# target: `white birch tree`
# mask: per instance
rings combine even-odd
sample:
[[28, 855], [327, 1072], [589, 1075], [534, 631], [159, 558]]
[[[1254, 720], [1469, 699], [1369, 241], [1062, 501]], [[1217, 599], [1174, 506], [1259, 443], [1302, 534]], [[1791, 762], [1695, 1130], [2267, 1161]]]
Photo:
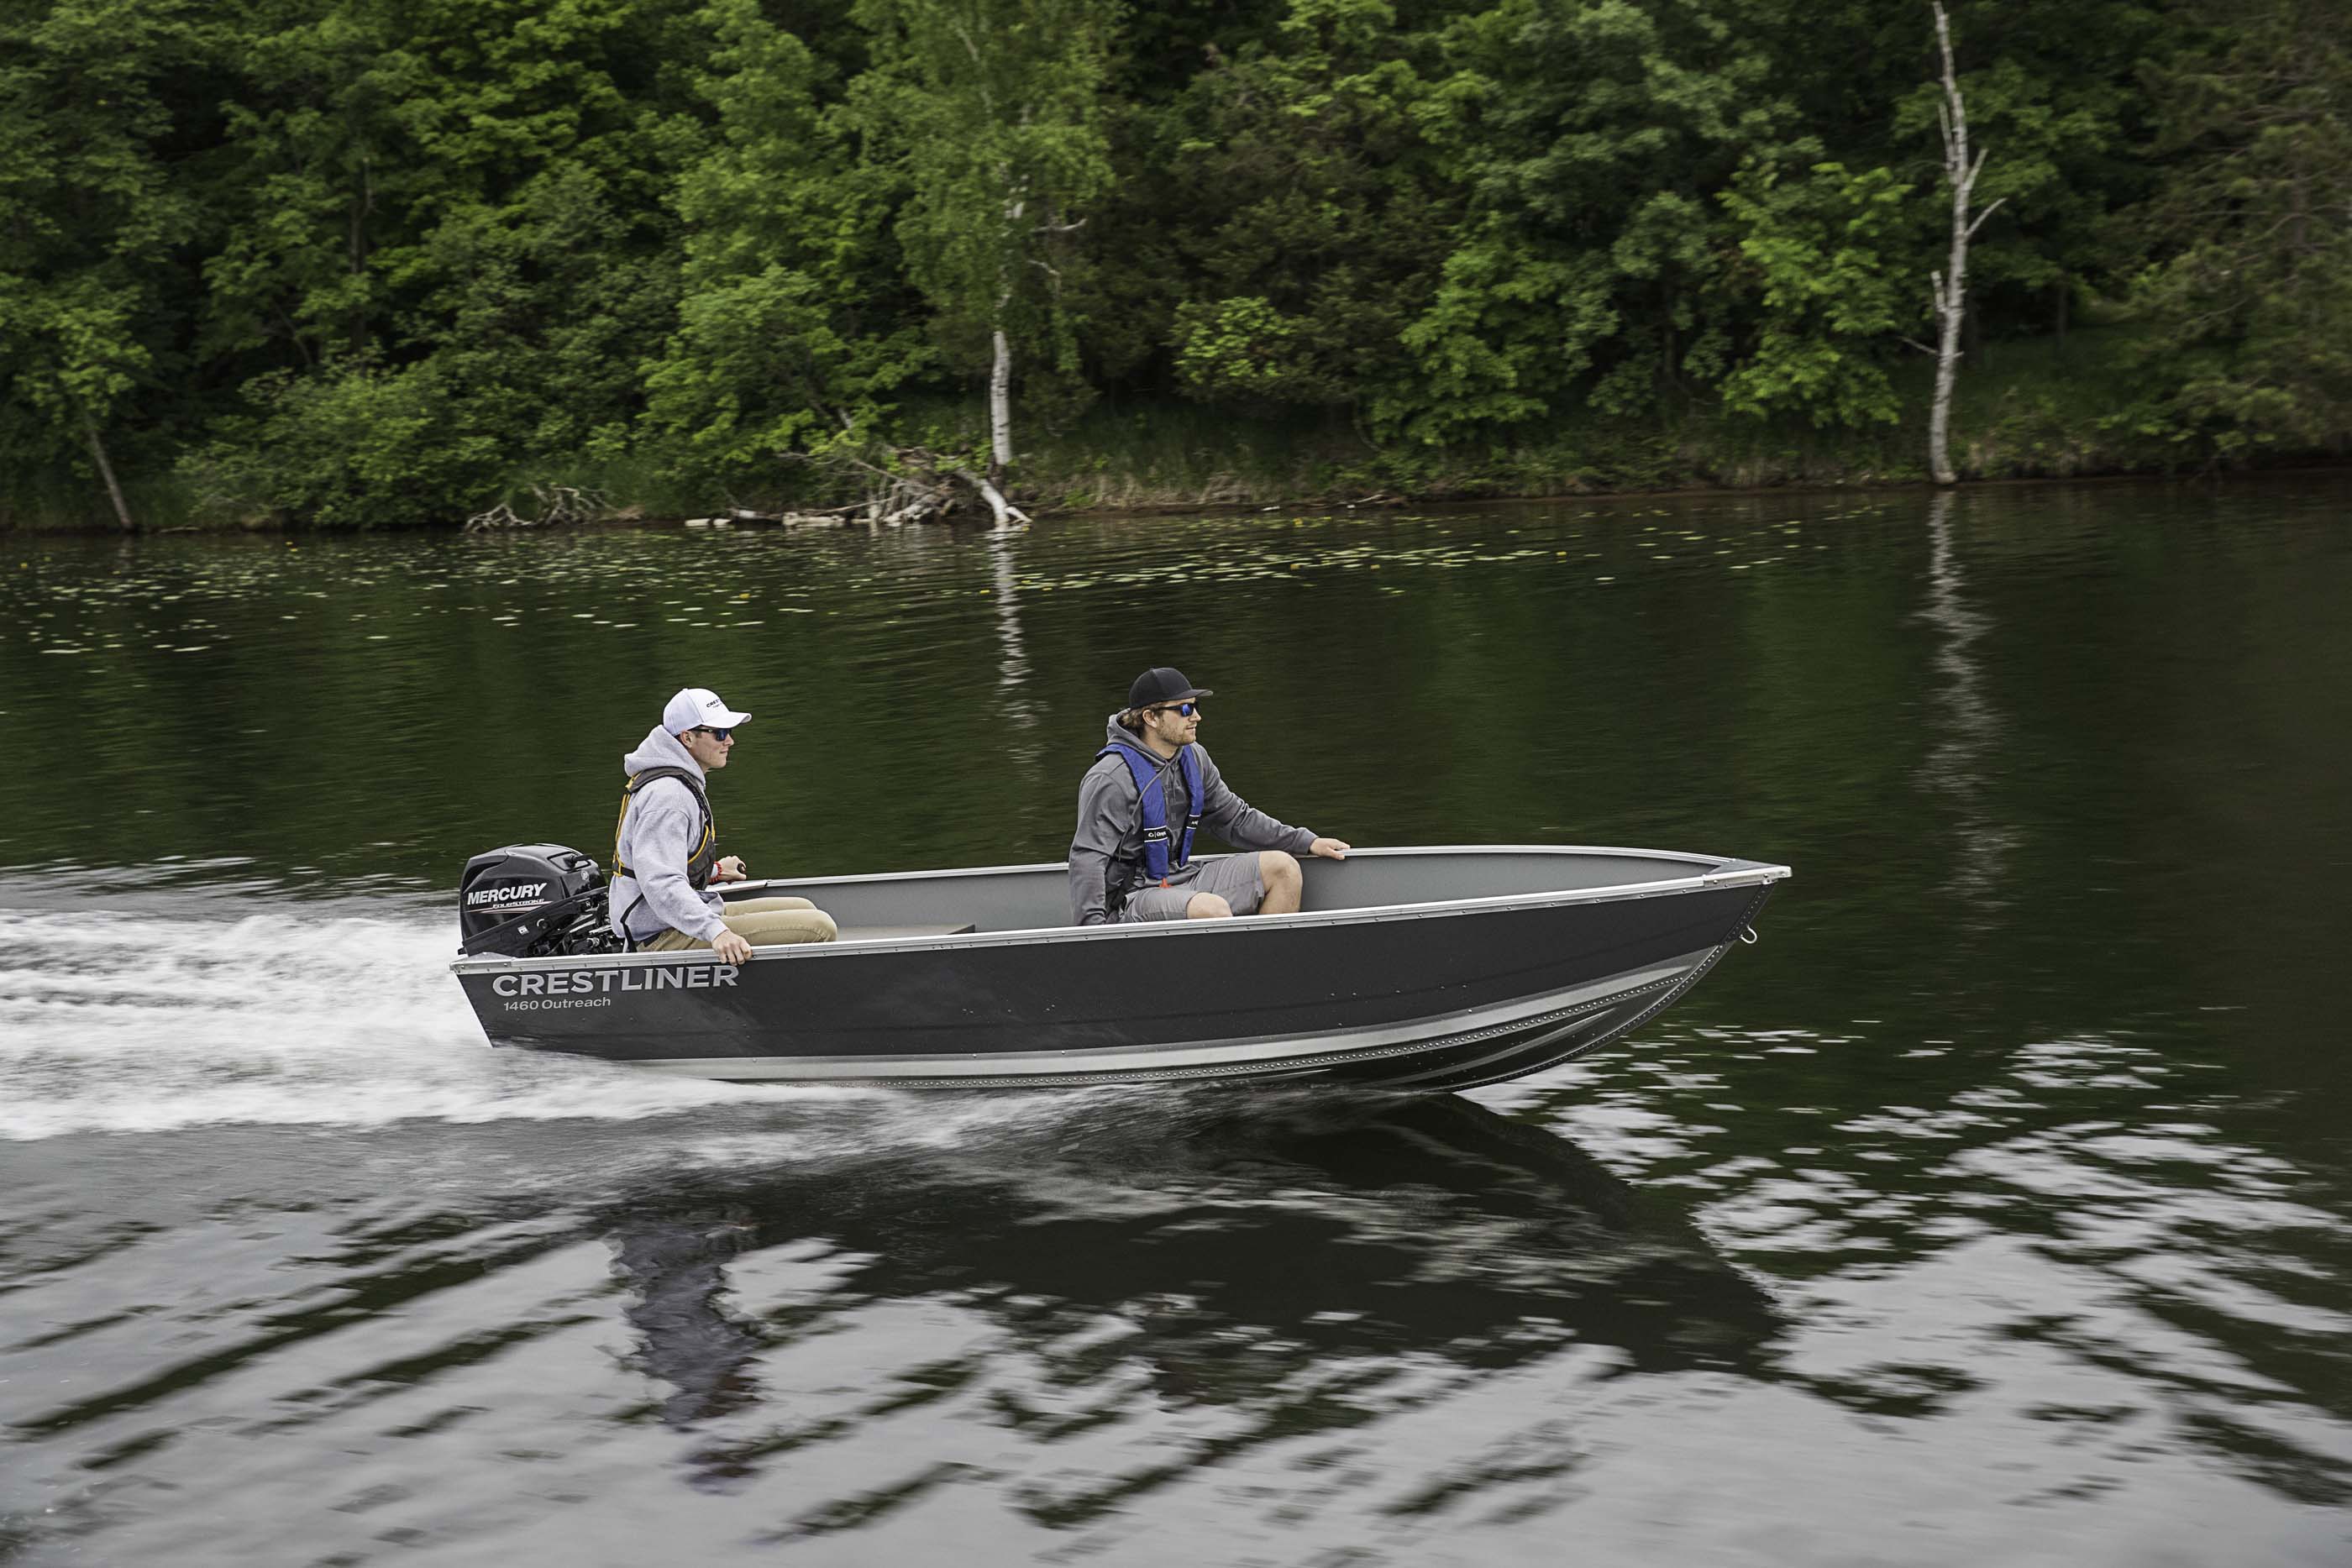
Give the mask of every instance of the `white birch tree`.
[[1949, 249], [1946, 269], [1930, 274], [1934, 309], [1940, 329], [1929, 433], [1929, 467], [1937, 485], [1951, 485], [1958, 479], [1949, 456], [1950, 410], [1958, 365], [1966, 308], [1966, 273], [1969, 246], [1977, 230], [2002, 203], [1997, 200], [1971, 216], [1971, 195], [1990, 150], [1979, 147], [1972, 152], [1964, 101], [1957, 78], [1948, 15], [1940, 0], [1930, 0], [1941, 57], [1941, 99], [1937, 105], [1945, 178], [1950, 193], [1951, 212]]
[[1016, 455], [1011, 407], [1016, 353], [1062, 340], [1056, 253], [1085, 222], [1083, 208], [1108, 183], [1110, 171], [1099, 103], [1115, 12], [1110, 0], [859, 0], [855, 14], [870, 35], [872, 67], [851, 89], [851, 115], [866, 139], [868, 157], [897, 172], [907, 193], [897, 229], [911, 277], [952, 333], [989, 343], [989, 469], [979, 487], [1002, 522], [1010, 512], [1001, 493]]

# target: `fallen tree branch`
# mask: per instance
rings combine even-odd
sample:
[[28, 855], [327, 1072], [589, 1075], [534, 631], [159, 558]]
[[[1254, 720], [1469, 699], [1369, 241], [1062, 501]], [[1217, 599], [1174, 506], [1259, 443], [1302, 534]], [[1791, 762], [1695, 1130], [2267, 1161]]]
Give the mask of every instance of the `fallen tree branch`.
[[1027, 515], [1006, 500], [995, 486], [983, 476], [966, 467], [952, 469], [953, 474], [971, 486], [990, 507], [993, 515], [996, 528], [1007, 528], [1013, 519], [1026, 525], [1031, 520]]
[[509, 503], [503, 500], [485, 510], [469, 516], [464, 526], [464, 531], [486, 531], [498, 528], [560, 526], [591, 520], [609, 510], [609, 502], [602, 493], [581, 486], [535, 482], [530, 486], [538, 504], [539, 516], [530, 517], [517, 513]]
[[793, 513], [784, 520], [806, 523], [831, 517], [844, 522], [861, 521], [873, 528], [944, 519], [984, 506], [999, 528], [1032, 520], [992, 480], [965, 464], [944, 458], [924, 447], [893, 447], [876, 444], [862, 450], [838, 445], [819, 453], [787, 452], [786, 459], [809, 465], [838, 485], [854, 485], [863, 492], [863, 499], [847, 505]]

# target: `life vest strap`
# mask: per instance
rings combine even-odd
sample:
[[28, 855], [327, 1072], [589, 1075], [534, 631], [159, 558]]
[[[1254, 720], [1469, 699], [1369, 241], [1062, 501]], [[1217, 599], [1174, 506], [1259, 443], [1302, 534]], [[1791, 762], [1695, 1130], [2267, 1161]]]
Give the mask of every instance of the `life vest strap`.
[[645, 769], [628, 779], [614, 829], [614, 874], [635, 879], [635, 872], [622, 860], [622, 838], [631, 804], [644, 787], [663, 779], [675, 779], [685, 784], [694, 797], [699, 811], [700, 831], [688, 860], [687, 872], [690, 885], [699, 892], [705, 889], [717, 861], [715, 819], [706, 793], [694, 774], [680, 767], [667, 765]]

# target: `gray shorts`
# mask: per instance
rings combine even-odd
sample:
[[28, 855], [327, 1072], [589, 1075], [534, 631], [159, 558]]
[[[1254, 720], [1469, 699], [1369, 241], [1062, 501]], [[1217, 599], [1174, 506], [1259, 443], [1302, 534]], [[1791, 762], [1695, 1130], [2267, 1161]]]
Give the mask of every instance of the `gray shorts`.
[[1258, 852], [1244, 852], [1201, 862], [1200, 874], [1188, 882], [1167, 887], [1149, 885], [1135, 889], [1129, 896], [1117, 919], [1121, 923], [1186, 920], [1188, 904], [1194, 895], [1212, 893], [1225, 899], [1236, 916], [1255, 914], [1265, 893]]

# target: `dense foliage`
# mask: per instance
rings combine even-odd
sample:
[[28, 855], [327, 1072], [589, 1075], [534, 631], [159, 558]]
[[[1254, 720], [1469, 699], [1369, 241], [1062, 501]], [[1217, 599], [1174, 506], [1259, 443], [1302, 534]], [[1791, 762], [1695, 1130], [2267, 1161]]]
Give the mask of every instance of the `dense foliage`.
[[[1090, 406], [1215, 409], [1234, 424], [1319, 420], [1381, 451], [1496, 449], [1565, 416], [1657, 426], [1698, 413], [1832, 433], [1892, 422], [1945, 235], [1930, 20], [1916, 0], [4, 0], [0, 26], [0, 473], [170, 475], [209, 514], [352, 526], [462, 514], [537, 480], [777, 496], [820, 482], [813, 458], [890, 443], [980, 450], [982, 380], [1009, 362], [1021, 439], [1061, 427]], [[1973, 346], [2105, 324], [2139, 361], [2119, 422], [2193, 458], [2340, 444], [2352, 426], [2352, 56], [2340, 0], [1960, 0], [1953, 20], [1991, 219], [1971, 265]]]

